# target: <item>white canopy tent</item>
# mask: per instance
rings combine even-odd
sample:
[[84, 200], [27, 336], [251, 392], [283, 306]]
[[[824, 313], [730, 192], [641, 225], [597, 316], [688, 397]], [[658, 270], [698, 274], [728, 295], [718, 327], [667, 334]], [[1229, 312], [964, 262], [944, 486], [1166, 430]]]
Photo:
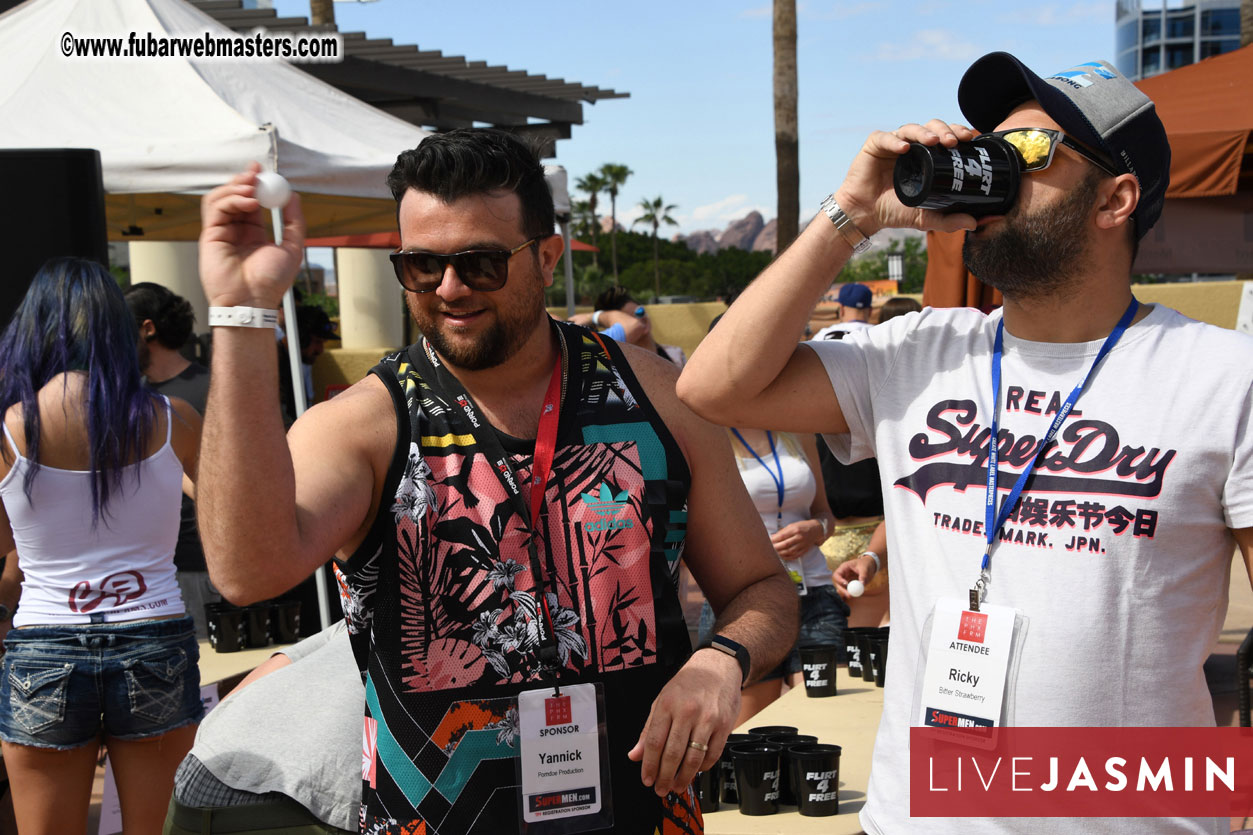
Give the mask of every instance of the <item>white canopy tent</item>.
[[[252, 160], [284, 175], [301, 195], [310, 236], [375, 232], [394, 228], [395, 205], [384, 182], [400, 150], [417, 146], [427, 132], [370, 106], [280, 60], [213, 60], [174, 58], [69, 58], [62, 55], [62, 40], [68, 32], [74, 37], [197, 36], [237, 37], [235, 33], [182, 0], [30, 0], [0, 15], [0, 148], [96, 148], [101, 156], [110, 240], [189, 241], [199, 237], [199, 196], [230, 178]], [[570, 208], [564, 170], [557, 167], [548, 173], [567, 245], [566, 284], [572, 300], [568, 226]], [[289, 340], [294, 381], [301, 380], [298, 337]], [[285, 303], [288, 327], [294, 330], [296, 320], [289, 293]], [[298, 411], [304, 411], [304, 391], [294, 385]], [[320, 598], [326, 599], [319, 573]]]

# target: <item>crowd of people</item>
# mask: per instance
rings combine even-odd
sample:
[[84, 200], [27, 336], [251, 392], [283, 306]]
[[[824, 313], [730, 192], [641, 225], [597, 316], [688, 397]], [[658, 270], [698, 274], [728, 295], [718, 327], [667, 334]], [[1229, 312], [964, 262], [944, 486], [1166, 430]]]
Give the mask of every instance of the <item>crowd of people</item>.
[[[0, 339], [0, 552], [15, 551], [23, 582], [0, 676], [0, 738], [22, 833], [66, 832], [85, 818], [100, 740], [113, 760], [126, 832], [358, 831], [370, 835], [585, 831], [702, 833], [692, 777], [716, 765], [730, 731], [797, 681], [801, 645], [842, 645], [848, 626], [892, 623], [888, 683], [861, 824], [868, 833], [911, 832], [909, 738], [930, 665], [947, 656], [934, 625], [959, 613], [993, 618], [984, 641], [1013, 660], [987, 687], [989, 726], [1213, 725], [1201, 666], [1220, 629], [1233, 550], [1253, 566], [1252, 342], [1133, 298], [1129, 272], [1138, 242], [1158, 220], [1169, 175], [1169, 144], [1150, 101], [1107, 63], [1091, 63], [1044, 79], [1001, 52], [969, 68], [957, 93], [971, 127], [937, 120], [872, 134], [814, 220], [717, 321], [691, 357], [656, 340], [646, 307], [617, 287], [571, 323], [549, 318], [543, 300], [562, 250], [543, 168], [528, 145], [502, 130], [464, 129], [433, 135], [400, 155], [390, 176], [402, 246], [390, 257], [421, 339], [387, 356], [347, 391], [296, 416], [271, 320], [301, 264], [304, 224], [298, 195], [285, 207], [282, 243], [265, 235], [255, 163], [203, 198], [199, 270], [211, 311], [251, 309], [214, 328], [209, 370], [178, 353], [193, 328], [187, 303], [155, 284], [122, 290], [101, 266], [74, 258], [46, 264]], [[240, 605], [281, 595], [330, 562], [335, 566], [344, 618], [264, 663], [201, 726], [195, 614], [219, 594]], [[813, 309], [843, 265], [881, 228], [966, 230], [965, 262], [1006, 300], [998, 312], [924, 309], [895, 299], [875, 315], [868, 287], [844, 284], [836, 324], [804, 339]], [[952, 149], [980, 132], [1047, 143], [1048, 154], [1026, 157], [1018, 202], [1006, 215], [982, 217], [903, 207], [892, 188], [893, 163], [914, 143]], [[694, 646], [678, 592], [683, 566], [709, 604]], [[309, 311], [298, 324], [309, 363], [336, 332], [327, 317]], [[928, 832], [1000, 832], [1008, 821], [929, 818]], [[1087, 820], [1015, 820], [1014, 831], [1086, 832]], [[1220, 832], [1222, 821], [1178, 817], [1160, 831]], [[1105, 832], [1141, 831], [1144, 823], [1109, 820]]]

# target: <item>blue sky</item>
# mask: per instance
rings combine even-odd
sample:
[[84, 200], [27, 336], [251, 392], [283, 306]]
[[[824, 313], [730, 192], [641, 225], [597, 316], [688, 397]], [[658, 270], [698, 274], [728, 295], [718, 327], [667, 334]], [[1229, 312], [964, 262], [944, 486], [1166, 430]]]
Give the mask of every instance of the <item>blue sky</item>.
[[[378, 0], [369, 3], [335, 2], [339, 28], [466, 57], [631, 93], [631, 97], [584, 106], [585, 123], [559, 144], [556, 161], [568, 169], [571, 182], [606, 162], [625, 163], [635, 172], [619, 195], [619, 220], [629, 223], [641, 198], [664, 197], [680, 226], [667, 232], [719, 229], [757, 208], [768, 220], [776, 215], [770, 0], [636, 0], [628, 4], [575, 0], [545, 2]], [[1028, 2], [1024, 0], [798, 0], [798, 67], [802, 218], [808, 218], [839, 182], [869, 131], [938, 116], [961, 122], [955, 88], [965, 68], [980, 55], [997, 50], [1011, 51], [1038, 72], [1049, 73], [1097, 58], [1113, 61], [1115, 0]], [[274, 0], [280, 14], [308, 16], [308, 0]]]

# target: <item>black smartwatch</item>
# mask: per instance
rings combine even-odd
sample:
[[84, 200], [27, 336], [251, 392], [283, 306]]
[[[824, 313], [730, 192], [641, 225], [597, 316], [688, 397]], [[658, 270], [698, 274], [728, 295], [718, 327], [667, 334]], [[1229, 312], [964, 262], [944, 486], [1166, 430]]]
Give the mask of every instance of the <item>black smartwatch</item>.
[[711, 640], [710, 647], [735, 658], [740, 666], [742, 674], [742, 686], [746, 683], [749, 676], [751, 665], [751, 659], [747, 648], [735, 641], [722, 635], [714, 635]]

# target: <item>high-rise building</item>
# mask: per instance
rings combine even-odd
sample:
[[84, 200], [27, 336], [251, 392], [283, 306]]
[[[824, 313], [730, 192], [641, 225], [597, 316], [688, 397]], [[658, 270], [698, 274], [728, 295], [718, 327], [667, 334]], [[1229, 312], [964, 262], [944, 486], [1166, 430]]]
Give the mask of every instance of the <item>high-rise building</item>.
[[1241, 40], [1240, 0], [1199, 0], [1186, 4], [1168, 0], [1148, 0], [1147, 4], [1136, 0], [1116, 0], [1116, 65], [1121, 73], [1134, 80], [1139, 80], [1239, 48]]

